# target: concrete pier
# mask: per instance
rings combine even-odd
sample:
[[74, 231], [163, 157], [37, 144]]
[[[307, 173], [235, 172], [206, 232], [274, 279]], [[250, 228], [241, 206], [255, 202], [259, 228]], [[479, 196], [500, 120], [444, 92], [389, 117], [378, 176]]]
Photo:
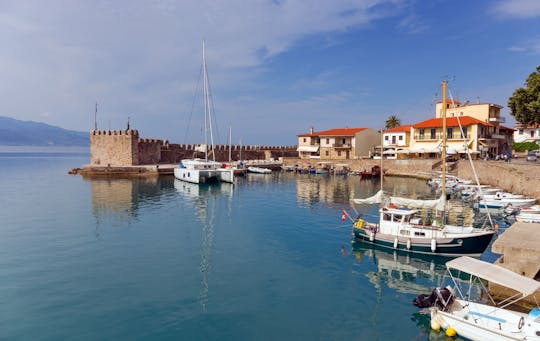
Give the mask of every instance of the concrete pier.
[[[495, 263], [524, 276], [540, 280], [540, 223], [530, 223], [516, 222], [501, 235], [497, 238], [492, 247], [493, 252], [503, 254]], [[505, 298], [516, 293], [504, 288], [490, 283], [489, 288], [490, 292], [496, 297]], [[535, 307], [540, 302], [540, 290], [533, 294], [523, 301]]]

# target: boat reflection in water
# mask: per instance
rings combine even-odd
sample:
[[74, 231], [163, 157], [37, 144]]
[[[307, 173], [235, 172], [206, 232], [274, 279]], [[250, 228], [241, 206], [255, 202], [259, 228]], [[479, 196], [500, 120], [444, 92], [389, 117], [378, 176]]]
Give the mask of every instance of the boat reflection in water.
[[[382, 302], [382, 294], [384, 286], [403, 294], [411, 295], [411, 318], [419, 328], [419, 334], [415, 339], [420, 340], [448, 340], [444, 333], [431, 330], [429, 313], [425, 314], [416, 310], [412, 303], [413, 298], [420, 294], [430, 293], [434, 287], [445, 285], [448, 279], [445, 275], [447, 257], [440, 257], [431, 255], [413, 254], [407, 252], [387, 249], [371, 244], [359, 242], [353, 242], [352, 251], [360, 266], [365, 263], [374, 264], [377, 270], [367, 272], [366, 275], [377, 291], [377, 304], [373, 311], [372, 320], [376, 323], [379, 306]], [[451, 340], [464, 340], [461, 338], [455, 337]]]
[[195, 184], [175, 179], [174, 184], [174, 188], [182, 195], [183, 199], [193, 203], [194, 212], [198, 220], [202, 223], [201, 240], [201, 256], [199, 268], [202, 275], [201, 282], [201, 286], [199, 296], [199, 300], [203, 311], [205, 311], [208, 304], [209, 296], [209, 278], [212, 268], [212, 251], [214, 247], [214, 238], [216, 222], [216, 206], [218, 197], [224, 197], [232, 198], [234, 184], [223, 182], [204, 184]]
[[354, 242], [352, 251], [359, 262], [364, 262], [368, 261], [376, 265], [378, 271], [371, 271], [366, 274], [372, 284], [379, 290], [383, 283], [388, 287], [402, 293], [417, 295], [423, 293], [430, 292], [435, 285], [439, 285], [443, 280], [446, 269], [444, 265], [448, 258], [418, 255], [406, 252], [381, 248], [375, 245], [359, 242]]

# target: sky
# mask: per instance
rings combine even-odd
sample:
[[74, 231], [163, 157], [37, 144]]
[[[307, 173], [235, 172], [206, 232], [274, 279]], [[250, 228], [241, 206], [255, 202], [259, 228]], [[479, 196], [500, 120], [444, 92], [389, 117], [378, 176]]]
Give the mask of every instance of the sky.
[[312, 126], [316, 131], [347, 127], [383, 128], [386, 118], [395, 113], [404, 125], [434, 117], [434, 103], [441, 95], [441, 81], [448, 80], [451, 97], [463, 101], [501, 104], [507, 127], [516, 124], [507, 107], [508, 98], [540, 64], [540, 0], [317, 0], [313, 1], [293, 0], [178, 0], [0, 0], [0, 116], [47, 123], [71, 130], [88, 131], [94, 127], [95, 105], [98, 101], [97, 124], [99, 129], [126, 129], [128, 118], [133, 129], [138, 129], [141, 137], [167, 139], [172, 143], [203, 143], [203, 115], [198, 85], [204, 39], [215, 117], [214, 142], [227, 144], [229, 137], [233, 144], [270, 145], [296, 145], [300, 134], [307, 133]]

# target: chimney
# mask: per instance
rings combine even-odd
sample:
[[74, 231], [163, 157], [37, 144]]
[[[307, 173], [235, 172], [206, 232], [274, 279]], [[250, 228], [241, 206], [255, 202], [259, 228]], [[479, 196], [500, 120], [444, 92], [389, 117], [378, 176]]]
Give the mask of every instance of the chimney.
[[310, 128], [310, 134], [313, 134], [314, 132], [314, 128], [312, 125]]

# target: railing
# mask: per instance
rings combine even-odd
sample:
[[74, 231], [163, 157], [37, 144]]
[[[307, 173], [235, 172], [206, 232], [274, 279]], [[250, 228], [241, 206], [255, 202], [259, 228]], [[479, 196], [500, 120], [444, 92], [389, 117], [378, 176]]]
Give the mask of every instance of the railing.
[[337, 148], [352, 148], [352, 145], [350, 144], [336, 144], [332, 147]]
[[[434, 140], [432, 141], [438, 140], [442, 140], [443, 137], [441, 132], [440, 134], [435, 134], [433, 137], [431, 134], [421, 135], [415, 135], [414, 138], [416, 141], [423, 140]], [[454, 134], [450, 136], [451, 135], [447, 135], [447, 140], [462, 140], [463, 138], [459, 132], [454, 132]], [[465, 136], [466, 139], [469, 136]]]

